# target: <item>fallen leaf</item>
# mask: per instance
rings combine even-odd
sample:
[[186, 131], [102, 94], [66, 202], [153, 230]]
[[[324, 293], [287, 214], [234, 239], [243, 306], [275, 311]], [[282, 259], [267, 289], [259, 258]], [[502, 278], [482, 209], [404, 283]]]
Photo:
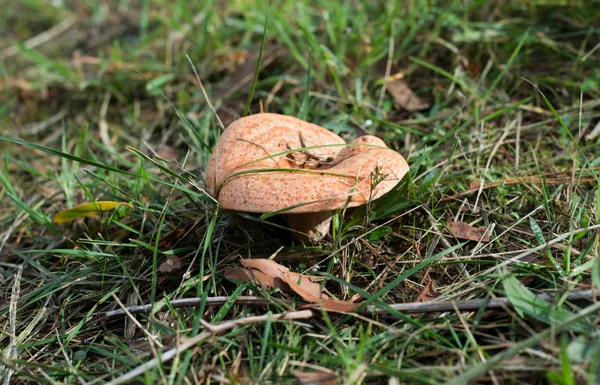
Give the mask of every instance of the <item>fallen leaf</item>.
[[341, 312], [350, 312], [356, 310], [360, 304], [332, 299], [323, 293], [320, 285], [313, 281], [320, 277], [304, 275], [294, 272], [272, 260], [264, 259], [242, 259], [241, 262], [245, 269], [225, 268], [225, 277], [232, 279], [243, 281], [251, 281], [266, 287], [279, 288], [288, 292], [297, 294], [302, 297], [305, 301], [313, 303], [316, 305], [308, 305], [305, 307], [321, 307], [326, 310]]
[[480, 181], [481, 180], [471, 180], [469, 184], [469, 189], [472, 190], [478, 190], [482, 184]]
[[53, 217], [53, 222], [56, 224], [61, 224], [67, 222], [76, 220], [85, 217], [90, 217], [105, 212], [109, 212], [114, 210], [120, 206], [127, 206], [128, 208], [133, 210], [133, 206], [131, 204], [123, 202], [105, 201], [97, 201], [97, 202], [78, 205], [70, 209], [65, 210], [58, 213]]
[[283, 290], [289, 290], [289, 286], [285, 282], [279, 278], [276, 278], [257, 270], [249, 269], [243, 269], [228, 267], [226, 267], [224, 273], [225, 277], [231, 279], [237, 280], [242, 282], [246, 282], [250, 281], [262, 286], [269, 288], [279, 288]]
[[437, 293], [435, 288], [435, 284], [433, 280], [429, 279], [428, 283], [423, 289], [419, 295], [416, 300], [416, 302], [429, 302], [433, 300], [437, 297], [438, 293]]
[[408, 85], [406, 81], [402, 79], [393, 79], [387, 83], [386, 89], [390, 93], [397, 104], [402, 108], [406, 110], [411, 112], [425, 109], [429, 107], [429, 103], [422, 101], [411, 89]]
[[258, 270], [272, 277], [278, 278], [287, 283], [288, 280], [297, 284], [305, 293], [319, 299], [321, 296], [322, 289], [320, 285], [313, 281], [320, 277], [309, 276], [293, 272], [292, 272], [287, 268], [272, 260], [264, 259], [244, 259], [240, 262], [246, 267]]
[[172, 255], [167, 255], [167, 257], [165, 261], [159, 266], [158, 271], [164, 273], [168, 273], [179, 270], [181, 267], [181, 262], [179, 257], [175, 255], [171, 254]]
[[337, 385], [338, 383], [335, 373], [325, 371], [303, 372], [299, 370], [294, 370], [293, 374], [297, 381], [299, 385]]
[[449, 221], [447, 224], [449, 231], [457, 238], [477, 241], [481, 240], [488, 243], [491, 239], [486, 226], [474, 227], [465, 222], [455, 222]]
[[296, 294], [300, 295], [305, 301], [315, 303], [315, 306], [310, 305], [305, 307], [316, 308], [321, 307], [325, 310], [339, 312], [351, 312], [356, 310], [360, 305], [360, 303], [354, 303], [332, 299], [322, 293], [317, 297], [300, 285], [296, 283], [296, 281], [286, 274], [284, 280]]

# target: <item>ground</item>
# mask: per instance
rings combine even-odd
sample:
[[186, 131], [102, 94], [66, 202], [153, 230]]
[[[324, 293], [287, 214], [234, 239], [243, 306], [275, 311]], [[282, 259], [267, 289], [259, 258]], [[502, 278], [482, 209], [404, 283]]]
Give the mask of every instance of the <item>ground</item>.
[[[103, 383], [113, 380], [150, 384], [245, 383], [594, 384], [600, 381], [600, 305], [594, 298], [600, 285], [600, 192], [600, 2], [592, 1], [487, 2], [483, 1], [407, 2], [254, 1], [204, 2], [54, 0], [4, 3], [0, 19], [0, 373], [4, 383]], [[363, 134], [374, 134], [407, 159], [411, 170], [392, 192], [364, 208], [335, 212], [331, 235], [314, 247], [291, 241], [284, 219], [224, 211], [205, 191], [205, 164], [222, 130], [220, 125], [262, 110], [303, 118], [336, 132], [349, 141]], [[245, 259], [271, 258], [292, 271], [314, 276], [332, 298], [361, 305], [358, 312], [306, 311], [303, 295], [225, 276]], [[61, 221], [71, 207], [123, 202], [93, 215]], [[136, 304], [155, 304], [151, 313], [110, 316], [105, 312]], [[176, 300], [199, 298], [192, 306], [178, 306]]]

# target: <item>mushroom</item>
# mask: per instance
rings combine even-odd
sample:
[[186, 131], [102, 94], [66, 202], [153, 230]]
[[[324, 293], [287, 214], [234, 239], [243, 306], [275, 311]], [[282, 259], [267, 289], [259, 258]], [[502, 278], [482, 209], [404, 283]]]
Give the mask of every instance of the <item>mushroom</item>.
[[208, 191], [224, 209], [238, 211], [261, 213], [277, 212], [288, 215], [288, 223], [295, 239], [314, 244], [318, 243], [328, 232], [334, 210], [362, 205], [383, 195], [394, 187], [409, 170], [407, 163], [401, 155], [387, 147], [382, 140], [374, 136], [361, 136], [347, 145], [341, 137], [317, 125], [290, 116], [268, 113], [260, 113], [239, 119], [230, 124], [221, 135], [207, 164], [206, 173], [206, 183]]

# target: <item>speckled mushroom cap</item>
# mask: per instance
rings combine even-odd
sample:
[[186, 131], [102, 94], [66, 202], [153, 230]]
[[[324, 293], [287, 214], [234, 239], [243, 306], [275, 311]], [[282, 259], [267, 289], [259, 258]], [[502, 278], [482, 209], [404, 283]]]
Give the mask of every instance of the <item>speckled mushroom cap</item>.
[[[345, 207], [349, 198], [348, 207], [358, 206], [383, 195], [395, 186], [409, 169], [406, 161], [400, 154], [388, 148], [382, 140], [373, 136], [359, 137], [347, 146], [341, 137], [321, 127], [290, 116], [267, 113], [246, 116], [231, 123], [222, 134], [209, 159], [206, 170], [206, 182], [209, 193], [216, 198], [223, 208], [231, 210], [264, 213], [286, 209], [284, 213], [306, 213], [336, 210]], [[319, 148], [308, 147], [334, 145]]]

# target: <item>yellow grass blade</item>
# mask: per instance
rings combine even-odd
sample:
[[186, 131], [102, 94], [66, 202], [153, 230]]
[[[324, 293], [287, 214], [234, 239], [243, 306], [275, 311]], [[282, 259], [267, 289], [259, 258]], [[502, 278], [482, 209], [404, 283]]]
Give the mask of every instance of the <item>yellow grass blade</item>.
[[78, 219], [80, 218], [92, 216], [104, 212], [114, 211], [119, 206], [123, 205], [127, 206], [131, 209], [133, 209], [132, 205], [124, 202], [104, 201], [96, 201], [98, 202], [82, 204], [58, 213], [54, 216], [53, 221], [56, 224], [60, 224]]

